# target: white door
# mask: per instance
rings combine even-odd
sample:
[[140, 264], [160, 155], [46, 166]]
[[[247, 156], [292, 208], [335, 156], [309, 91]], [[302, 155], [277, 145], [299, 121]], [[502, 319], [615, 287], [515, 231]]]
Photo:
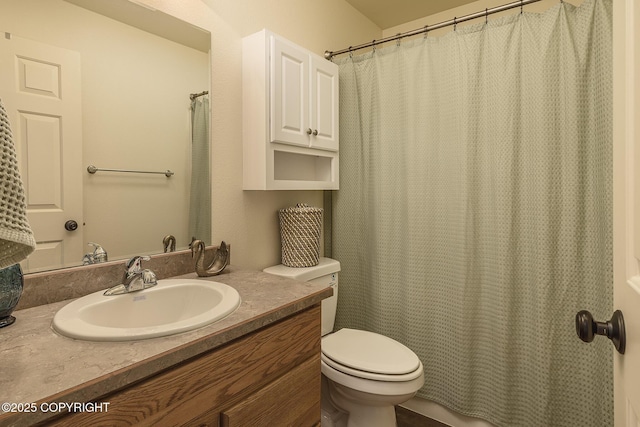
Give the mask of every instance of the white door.
[[339, 113], [339, 104], [338, 93], [339, 89], [338, 80], [338, 65], [325, 59], [312, 57], [310, 64], [311, 82], [310, 80], [311, 94], [310, 98], [311, 104], [310, 128], [312, 128], [311, 147], [316, 148], [334, 151], [338, 151], [339, 147], [338, 127]]
[[638, 263], [640, 259], [640, 5], [635, 4], [636, 0], [617, 0], [612, 3], [614, 8], [613, 25], [614, 73], [613, 77], [614, 93], [614, 208], [614, 306], [623, 312], [626, 328], [626, 350], [624, 356], [614, 352], [615, 427], [640, 427], [640, 271]]
[[[28, 219], [34, 233], [37, 245], [36, 250], [22, 265], [26, 272], [78, 263], [82, 260], [83, 250], [82, 225], [82, 146], [80, 68], [80, 55], [76, 52], [51, 46], [5, 33], [0, 40], [0, 96], [9, 116], [26, 195]], [[77, 222], [77, 229], [72, 231], [65, 229], [65, 223], [70, 220]]]
[[270, 108], [271, 116], [271, 142], [277, 142], [308, 147], [311, 131], [309, 124], [309, 57], [308, 53], [292, 45], [281, 39], [271, 36], [271, 63], [270, 94], [271, 104]]

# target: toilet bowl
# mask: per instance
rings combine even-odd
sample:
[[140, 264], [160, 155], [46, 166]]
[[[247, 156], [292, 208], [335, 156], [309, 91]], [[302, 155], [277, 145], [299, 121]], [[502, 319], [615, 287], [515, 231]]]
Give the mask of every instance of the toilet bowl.
[[322, 338], [321, 369], [322, 373], [327, 379], [326, 390], [329, 394], [329, 402], [339, 410], [348, 414], [346, 427], [387, 427], [396, 425], [395, 410], [394, 406], [410, 399], [424, 383], [424, 375], [422, 363], [410, 349], [386, 336], [370, 332], [345, 328]]
[[412, 350], [400, 343], [386, 336], [368, 331], [346, 328], [333, 332], [337, 303], [339, 262], [328, 258], [321, 258], [318, 266], [302, 268], [293, 268], [280, 265], [267, 268], [265, 272], [299, 280], [323, 283], [333, 288], [333, 296], [322, 301], [322, 335], [321, 344], [322, 400], [322, 427], [396, 427], [395, 406], [410, 399], [424, 384], [423, 365]]

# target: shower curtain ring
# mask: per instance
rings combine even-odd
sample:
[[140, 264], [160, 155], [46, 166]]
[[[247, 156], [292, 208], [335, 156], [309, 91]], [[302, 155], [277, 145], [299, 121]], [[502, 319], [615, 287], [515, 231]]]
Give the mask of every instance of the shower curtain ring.
[[454, 27], [454, 31], [458, 30], [457, 29], [457, 17], [454, 17], [453, 21], [454, 21], [453, 23]]
[[520, 14], [523, 14], [523, 0], [520, 0], [521, 5], [521, 9]]
[[426, 39], [428, 35], [428, 25], [425, 25], [424, 28], [424, 39]]
[[372, 45], [372, 53], [375, 53], [376, 51], [376, 41], [374, 38], [371, 43]]
[[488, 8], [486, 8], [485, 11], [485, 25], [488, 25]]
[[352, 58], [353, 58], [352, 47], [353, 46], [349, 46], [348, 50], [349, 52], [349, 57]]

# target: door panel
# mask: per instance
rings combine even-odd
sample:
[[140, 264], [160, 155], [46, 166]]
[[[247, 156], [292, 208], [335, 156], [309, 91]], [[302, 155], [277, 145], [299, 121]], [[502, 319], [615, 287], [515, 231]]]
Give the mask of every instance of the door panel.
[[311, 102], [312, 106], [311, 111], [311, 128], [317, 131], [312, 138], [311, 143], [312, 147], [334, 151], [338, 151], [338, 120], [339, 116], [338, 111], [338, 68], [336, 64], [323, 59], [317, 59], [313, 58], [311, 62]]
[[271, 58], [271, 110], [271, 142], [277, 142], [307, 147], [309, 143], [309, 136], [307, 132], [309, 125], [309, 58], [308, 54], [275, 37], [271, 37], [273, 58]]
[[21, 156], [24, 160], [22, 164], [22, 177], [25, 187], [28, 211], [34, 212], [44, 209], [55, 209], [62, 210], [61, 189], [62, 181], [61, 168], [61, 117], [55, 117], [39, 114], [28, 113], [20, 111], [18, 115], [18, 127], [15, 131], [20, 137], [20, 141], [13, 142], [20, 145]]
[[64, 223], [70, 218], [82, 224], [82, 148], [80, 55], [76, 52], [10, 35], [0, 40], [0, 95], [11, 121], [13, 137], [25, 190], [28, 219], [36, 239], [36, 251], [22, 264], [25, 271], [41, 270], [56, 265], [76, 264], [82, 259], [84, 247], [81, 227], [72, 232], [65, 230]]
[[640, 309], [640, 272], [638, 268], [640, 255], [640, 124], [640, 62], [640, 9], [634, 0], [613, 1], [613, 105], [614, 111], [613, 134], [613, 191], [614, 197], [613, 210], [614, 308], [620, 309], [624, 314], [627, 343], [625, 355], [614, 353], [614, 406], [616, 427], [639, 427], [637, 414], [640, 414]]

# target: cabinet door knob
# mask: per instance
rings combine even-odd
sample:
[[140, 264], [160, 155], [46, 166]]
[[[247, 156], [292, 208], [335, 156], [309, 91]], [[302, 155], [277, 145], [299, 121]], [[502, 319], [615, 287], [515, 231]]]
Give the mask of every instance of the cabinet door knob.
[[312, 134], [315, 136], [319, 135], [318, 134], [318, 131], [317, 130], [313, 130]]
[[309, 136], [310, 135], [312, 134], [312, 129], [310, 128], [308, 128], [306, 132]]

